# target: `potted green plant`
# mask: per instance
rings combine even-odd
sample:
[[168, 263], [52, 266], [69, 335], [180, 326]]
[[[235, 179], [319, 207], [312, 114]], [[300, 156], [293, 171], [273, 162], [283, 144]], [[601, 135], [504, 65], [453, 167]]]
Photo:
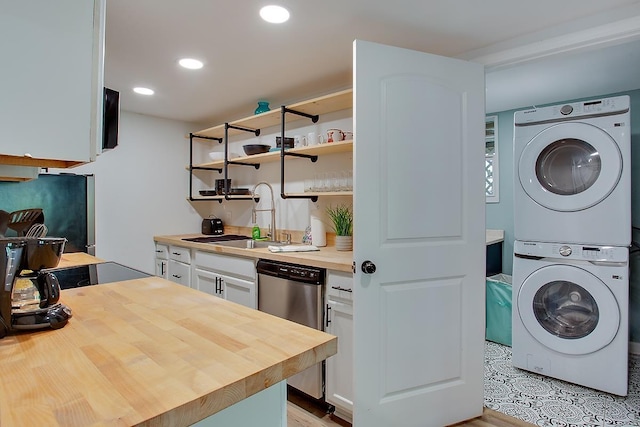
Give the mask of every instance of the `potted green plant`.
[[352, 250], [353, 242], [352, 232], [353, 230], [353, 214], [350, 206], [341, 204], [334, 207], [330, 205], [326, 209], [327, 213], [331, 220], [336, 236], [336, 250], [343, 251], [347, 251]]

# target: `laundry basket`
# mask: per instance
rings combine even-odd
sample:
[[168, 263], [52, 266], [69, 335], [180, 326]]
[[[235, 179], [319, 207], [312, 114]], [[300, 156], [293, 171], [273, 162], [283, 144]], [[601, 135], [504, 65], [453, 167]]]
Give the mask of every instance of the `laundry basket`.
[[501, 344], [511, 346], [512, 342], [512, 276], [504, 274], [497, 274], [486, 278], [486, 339]]

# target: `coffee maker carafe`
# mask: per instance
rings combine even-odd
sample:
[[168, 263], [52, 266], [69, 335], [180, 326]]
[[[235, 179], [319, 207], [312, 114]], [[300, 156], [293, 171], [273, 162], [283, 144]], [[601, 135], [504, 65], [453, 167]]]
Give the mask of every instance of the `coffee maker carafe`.
[[60, 287], [54, 273], [44, 270], [58, 266], [67, 239], [61, 238], [6, 238], [0, 240], [0, 269], [2, 281], [2, 288], [0, 292], [0, 338], [4, 337], [11, 331], [41, 329], [46, 328], [57, 329], [63, 327], [71, 316], [71, 310], [66, 306], [58, 302], [60, 295]]

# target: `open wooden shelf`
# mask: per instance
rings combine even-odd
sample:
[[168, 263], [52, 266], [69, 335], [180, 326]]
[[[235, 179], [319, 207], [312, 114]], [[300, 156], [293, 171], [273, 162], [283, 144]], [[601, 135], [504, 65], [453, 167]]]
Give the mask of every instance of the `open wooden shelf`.
[[[327, 143], [309, 146], [294, 148], [284, 150], [287, 152], [311, 155], [324, 155], [338, 153], [351, 152], [353, 149], [353, 140], [331, 143]], [[244, 163], [255, 164], [266, 163], [280, 161], [281, 151], [273, 151], [266, 153], [258, 154], [250, 156], [235, 157], [229, 160], [235, 163], [235, 161]], [[196, 165], [197, 167], [224, 168], [224, 160], [218, 160], [212, 162]], [[296, 157], [289, 157], [290, 160]]]
[[293, 193], [287, 193], [287, 196], [295, 196], [293, 197], [303, 196], [353, 196], [353, 191], [341, 191], [337, 192], [315, 192]]
[[[304, 113], [315, 115], [319, 115], [351, 108], [353, 104], [353, 89], [349, 89], [342, 91], [305, 101], [289, 105], [286, 108]], [[230, 122], [228, 124], [253, 129], [261, 129], [280, 125], [282, 116], [280, 108], [276, 108], [266, 112]], [[222, 124], [193, 133], [197, 135], [219, 138], [224, 137], [225, 125]], [[289, 114], [285, 118], [285, 122], [290, 122], [305, 119], [305, 117]], [[228, 131], [229, 136], [244, 133], [242, 130], [230, 129]]]

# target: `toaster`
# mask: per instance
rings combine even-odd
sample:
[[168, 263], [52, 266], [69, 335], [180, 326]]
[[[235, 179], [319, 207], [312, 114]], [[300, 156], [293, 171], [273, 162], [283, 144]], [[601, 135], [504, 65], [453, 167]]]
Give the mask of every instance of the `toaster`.
[[205, 218], [202, 222], [202, 228], [201, 232], [205, 235], [223, 235], [223, 223], [221, 219], [217, 218]]

